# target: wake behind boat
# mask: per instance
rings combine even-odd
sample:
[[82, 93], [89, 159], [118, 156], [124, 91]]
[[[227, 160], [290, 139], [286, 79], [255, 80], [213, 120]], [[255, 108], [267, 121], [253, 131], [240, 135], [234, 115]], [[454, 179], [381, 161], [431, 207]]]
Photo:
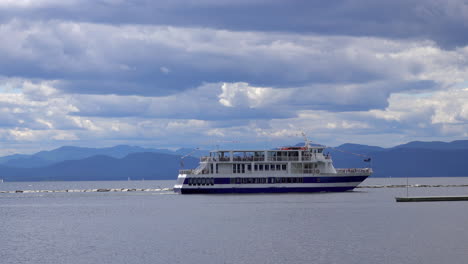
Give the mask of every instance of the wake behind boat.
[[177, 181], [174, 187], [174, 191], [183, 194], [210, 193], [276, 193], [299, 192], [339, 192], [352, 190], [373, 173], [371, 168], [359, 168], [335, 169], [330, 154], [324, 154], [325, 146], [311, 146], [306, 139], [305, 147], [285, 147], [275, 150], [221, 150], [211, 151], [209, 156], [200, 157], [200, 164], [196, 169], [180, 170]]

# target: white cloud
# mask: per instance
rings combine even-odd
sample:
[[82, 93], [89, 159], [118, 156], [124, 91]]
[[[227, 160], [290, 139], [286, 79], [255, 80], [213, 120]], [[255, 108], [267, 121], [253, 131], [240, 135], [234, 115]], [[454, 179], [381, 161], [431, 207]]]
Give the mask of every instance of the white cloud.
[[170, 73], [170, 69], [166, 67], [162, 66], [161, 68], [160, 66], [160, 71], [165, 74], [169, 74]]
[[467, 90], [456, 86], [468, 77], [468, 46], [446, 51], [428, 40], [394, 40], [379, 38], [291, 34], [272, 32], [240, 32], [212, 29], [146, 25], [120, 25], [68, 22], [58, 20], [33, 23], [15, 19], [0, 25], [0, 37], [4, 40], [0, 48], [0, 67], [10, 78], [0, 78], [0, 139], [14, 142], [54, 140], [61, 142], [77, 140], [91, 142], [158, 142], [172, 146], [181, 146], [181, 137], [194, 144], [206, 139], [264, 139], [280, 141], [284, 138], [296, 138], [297, 131], [303, 129], [309, 132], [312, 138], [331, 144], [355, 140], [364, 143], [400, 143], [419, 135], [429, 138], [455, 138], [466, 137], [468, 115]]
[[289, 90], [257, 87], [248, 86], [250, 85], [247, 83], [223, 83], [221, 87], [222, 93], [218, 95], [219, 103], [227, 107], [244, 107], [255, 108], [262, 107], [268, 105], [273, 105], [278, 102], [282, 99], [289, 95]]
[[169, 130], [182, 130], [191, 129], [202, 128], [206, 128], [207, 124], [207, 122], [202, 120], [182, 120], [180, 121], [169, 121], [166, 127]]
[[[227, 87], [226, 97], [245, 94], [249, 105], [254, 107], [265, 102], [258, 99], [266, 97], [257, 92], [268, 92], [268, 88], [279, 88], [306, 87], [317, 90], [326, 89], [321, 95], [329, 98], [349, 91], [348, 96], [356, 94], [354, 91], [367, 87], [366, 93], [386, 99], [390, 93], [419, 88], [417, 81], [432, 81], [440, 87], [447, 87], [468, 77], [468, 46], [446, 51], [440, 48], [434, 42], [425, 40], [395, 40], [366, 37], [329, 36], [256, 32], [241, 32], [203, 28], [192, 28], [146, 25], [118, 25], [72, 22], [56, 20], [32, 23], [17, 18], [1, 25], [0, 32], [3, 40], [0, 52], [4, 64], [14, 65], [7, 68], [8, 75], [23, 78], [30, 76], [50, 76], [61, 81], [60, 89], [75, 93], [156, 95], [161, 94], [172, 94], [184, 89], [197, 87], [205, 83], [223, 82], [232, 83], [249, 83], [249, 89]], [[231, 98], [220, 98], [228, 104]]]
[[29, 99], [32, 101], [46, 101], [53, 97], [57, 97], [60, 93], [57, 89], [53, 87], [53, 86], [59, 82], [55, 81], [46, 81], [38, 83], [33, 83], [27, 80], [21, 83], [22, 89], [23, 94]]
[[[16, 142], [26, 141], [39, 143], [44, 142], [88, 142], [95, 141], [120, 143], [129, 141], [158, 143], [166, 146], [179, 147], [181, 137], [194, 146], [209, 139], [211, 143], [222, 140], [236, 140], [258, 145], [258, 141], [277, 142], [272, 144], [286, 144], [300, 140], [299, 132], [304, 129], [314, 141], [335, 145], [351, 141], [371, 144], [383, 140], [379, 145], [388, 145], [401, 143], [420, 137], [435, 139], [466, 137], [468, 129], [468, 88], [455, 88], [430, 93], [392, 94], [388, 101], [388, 107], [382, 110], [336, 112], [310, 109], [305, 102], [316, 102], [317, 93], [305, 93], [304, 88], [290, 88], [252, 87], [246, 83], [227, 83], [207, 84], [175, 95], [159, 97], [69, 94], [63, 93], [53, 87], [60, 82], [54, 81], [34, 82], [16, 79], [3, 79], [2, 87], [11, 87], [0, 93], [0, 106], [1, 118], [0, 139]], [[282, 110], [289, 107], [292, 115], [281, 117]], [[269, 114], [268, 119], [255, 114]], [[349, 95], [344, 94], [342, 100]], [[221, 98], [227, 102], [220, 102]], [[252, 108], [257, 112], [250, 112]]]
[[29, 8], [36, 8], [48, 6], [65, 6], [75, 4], [79, 1], [71, 0], [0, 0], [0, 7], [6, 8], [10, 7]]
[[424, 94], [394, 94], [389, 99], [389, 106], [384, 110], [371, 110], [370, 113], [376, 117], [388, 120], [393, 120], [401, 122], [412, 122], [414, 119], [430, 121], [430, 124], [468, 124], [468, 88], [464, 88], [462, 89], [452, 89]]

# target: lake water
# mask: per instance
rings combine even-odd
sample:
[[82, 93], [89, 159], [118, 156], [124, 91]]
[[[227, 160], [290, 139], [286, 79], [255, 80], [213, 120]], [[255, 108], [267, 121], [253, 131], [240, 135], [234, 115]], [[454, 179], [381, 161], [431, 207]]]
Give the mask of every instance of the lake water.
[[[394, 196], [406, 196], [406, 188], [363, 188], [343, 193], [248, 195], [180, 195], [164, 192], [60, 193], [0, 193], [0, 263], [216, 263], [438, 263], [468, 263], [468, 202], [395, 203]], [[0, 190], [49, 190], [115, 188], [147, 188], [172, 187], [173, 181], [116, 182], [64, 182], [0, 183]], [[468, 187], [446, 188], [409, 188], [409, 196], [428, 195], [468, 195]], [[468, 184], [468, 178], [409, 178], [409, 184]], [[406, 184], [406, 178], [378, 179], [370, 178], [361, 185]]]

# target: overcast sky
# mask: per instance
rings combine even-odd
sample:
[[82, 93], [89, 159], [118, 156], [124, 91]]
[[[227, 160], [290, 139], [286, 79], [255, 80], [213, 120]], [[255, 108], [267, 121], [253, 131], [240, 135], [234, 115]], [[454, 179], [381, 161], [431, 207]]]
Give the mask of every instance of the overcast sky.
[[304, 130], [312, 141], [332, 146], [348, 142], [388, 147], [414, 140], [429, 141], [435, 140], [448, 141], [468, 138], [468, 1], [404, 0], [330, 0], [326, 1], [298, 0], [185, 0], [0, 0], [0, 155], [34, 152], [66, 145], [100, 147], [122, 144], [164, 148], [197, 147], [209, 149], [216, 145], [254, 148], [295, 144], [301, 140], [300, 131]]

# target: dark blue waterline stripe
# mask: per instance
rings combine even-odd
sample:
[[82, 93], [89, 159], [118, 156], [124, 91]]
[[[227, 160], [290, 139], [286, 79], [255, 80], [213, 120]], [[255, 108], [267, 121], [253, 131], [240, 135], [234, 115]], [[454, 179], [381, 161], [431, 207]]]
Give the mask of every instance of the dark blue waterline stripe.
[[[286, 182], [279, 182], [276, 180], [283, 178], [301, 178], [304, 180], [300, 183], [334, 183], [357, 182], [362, 182], [369, 176], [365, 175], [363, 176], [339, 176], [329, 177], [325, 176], [321, 177], [233, 177], [232, 179], [237, 179], [237, 178], [241, 179], [248, 178], [262, 178], [267, 179], [266, 183], [288, 183]], [[214, 178], [214, 184], [231, 184], [231, 179], [232, 178]], [[189, 184], [190, 177], [184, 180], [184, 184]], [[191, 179], [200, 179], [204, 177], [195, 177]], [[251, 184], [265, 184], [263, 183], [248, 183]], [[213, 179], [213, 177], [205, 177], [205, 178]]]
[[304, 183], [333, 183], [352, 182], [361, 182], [365, 180], [368, 176], [345, 176], [341, 177], [304, 177]]
[[279, 187], [257, 188], [189, 188], [183, 188], [175, 189], [176, 192], [184, 194], [218, 194], [241, 193], [246, 193], [244, 194], [253, 193], [300, 193], [327, 192], [342, 192], [351, 190], [355, 188], [354, 186], [347, 186], [345, 187]]

